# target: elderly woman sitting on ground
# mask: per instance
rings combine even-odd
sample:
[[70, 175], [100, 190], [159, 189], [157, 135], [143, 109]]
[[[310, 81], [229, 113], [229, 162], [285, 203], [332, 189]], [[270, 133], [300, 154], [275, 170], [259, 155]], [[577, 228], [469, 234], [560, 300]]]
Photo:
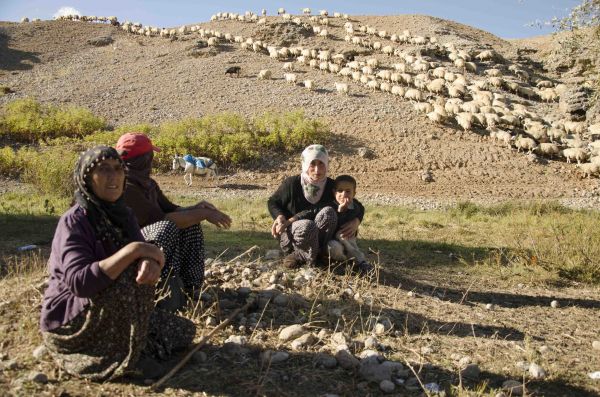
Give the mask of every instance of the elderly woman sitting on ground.
[[[300, 175], [292, 176], [284, 180], [277, 190], [268, 200], [268, 209], [274, 220], [271, 229], [272, 236], [277, 238], [283, 251], [287, 254], [283, 261], [284, 266], [288, 268], [295, 268], [305, 264], [313, 265], [319, 262], [327, 262], [327, 243], [333, 238], [337, 225], [337, 217], [336, 210], [329, 205], [334, 199], [334, 181], [327, 176], [329, 159], [327, 151], [322, 145], [309, 145], [302, 153], [302, 171]], [[338, 229], [341, 235], [351, 237], [355, 235], [364, 213], [362, 206], [359, 216], [343, 225]], [[318, 212], [313, 220], [306, 219], [293, 221], [293, 216], [299, 212], [317, 208]]]
[[157, 246], [145, 242], [133, 214], [125, 205], [123, 196], [126, 180], [123, 162], [114, 148], [99, 146], [82, 153], [73, 172], [76, 186], [75, 203], [60, 219], [54, 236], [49, 262], [49, 278], [42, 305], [40, 325], [45, 343], [51, 355], [67, 373], [93, 380], [107, 380], [141, 370], [150, 378], [160, 374], [144, 372], [154, 370], [160, 366], [154, 359], [167, 357], [173, 350], [183, 348], [191, 342], [195, 333], [195, 327], [189, 320], [154, 309], [155, 285], [158, 281], [165, 261], [163, 253]]

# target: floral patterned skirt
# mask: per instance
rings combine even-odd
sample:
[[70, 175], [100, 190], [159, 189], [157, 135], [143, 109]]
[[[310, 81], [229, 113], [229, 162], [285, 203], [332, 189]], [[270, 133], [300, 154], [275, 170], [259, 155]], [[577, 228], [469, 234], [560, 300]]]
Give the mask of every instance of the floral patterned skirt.
[[135, 282], [136, 266], [129, 266], [110, 286], [91, 299], [87, 308], [73, 320], [57, 329], [43, 333], [44, 342], [56, 362], [69, 374], [96, 381], [111, 380], [136, 370], [135, 366], [142, 353], [161, 359], [168, 357], [172, 352], [186, 347], [191, 343], [195, 334], [195, 326], [190, 320], [168, 313], [154, 309], [154, 298], [155, 290], [153, 286], [139, 285]]

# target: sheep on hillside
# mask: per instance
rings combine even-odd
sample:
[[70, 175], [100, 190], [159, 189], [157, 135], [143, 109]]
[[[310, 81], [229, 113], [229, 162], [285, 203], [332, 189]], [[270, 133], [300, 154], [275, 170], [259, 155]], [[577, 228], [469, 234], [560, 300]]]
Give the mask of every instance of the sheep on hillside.
[[584, 161], [588, 158], [588, 154], [586, 150], [582, 148], [569, 148], [565, 149], [561, 152], [562, 156], [566, 158], [566, 163], [571, 163], [572, 160], [574, 160], [579, 164], [583, 161]]
[[267, 80], [271, 79], [272, 74], [270, 70], [266, 69], [259, 71], [258, 78], [263, 80]]
[[596, 163], [578, 163], [577, 166], [581, 171], [584, 177], [590, 178], [592, 175], [597, 176], [600, 174], [600, 164]]
[[528, 153], [532, 153], [537, 147], [537, 145], [534, 139], [521, 136], [518, 136], [516, 140], [515, 141], [515, 145], [517, 149], [517, 152], [528, 150]]
[[284, 77], [286, 81], [287, 82], [295, 85], [296, 84], [297, 78], [296, 74], [290, 73], [286, 73], [285, 72]]
[[335, 82], [334, 85], [335, 88], [338, 93], [342, 93], [348, 95], [349, 93], [349, 87], [347, 83], [341, 83]]

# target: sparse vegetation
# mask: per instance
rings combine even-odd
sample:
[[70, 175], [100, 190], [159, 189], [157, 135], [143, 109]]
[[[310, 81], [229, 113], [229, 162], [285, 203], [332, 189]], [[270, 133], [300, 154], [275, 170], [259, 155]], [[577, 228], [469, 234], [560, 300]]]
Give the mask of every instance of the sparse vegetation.
[[94, 144], [114, 145], [123, 132], [137, 131], [147, 133], [163, 151], [156, 154], [156, 167], [162, 170], [169, 170], [174, 153], [189, 153], [211, 157], [222, 166], [242, 164], [257, 160], [268, 153], [272, 155], [297, 151], [311, 143], [328, 141], [329, 131], [324, 123], [307, 118], [301, 110], [284, 113], [266, 113], [254, 119], [248, 119], [236, 114], [228, 113], [206, 116], [199, 119], [190, 119], [153, 126], [146, 124], [122, 126], [112, 131], [100, 130], [106, 127], [99, 119], [83, 109], [45, 106], [32, 99], [11, 101], [6, 107], [0, 122], [4, 129], [4, 135], [16, 141], [35, 143], [38, 149], [24, 147], [16, 151], [6, 147], [0, 151], [0, 174], [7, 176], [21, 175], [24, 181], [31, 182], [44, 192], [71, 195], [70, 176], [77, 153]]
[[106, 128], [106, 123], [102, 118], [95, 116], [87, 109], [76, 107], [62, 107], [43, 104], [32, 98], [26, 98], [12, 101], [5, 105], [0, 114], [0, 135], [18, 142], [35, 143], [59, 137], [67, 137], [80, 138], [95, 131]]

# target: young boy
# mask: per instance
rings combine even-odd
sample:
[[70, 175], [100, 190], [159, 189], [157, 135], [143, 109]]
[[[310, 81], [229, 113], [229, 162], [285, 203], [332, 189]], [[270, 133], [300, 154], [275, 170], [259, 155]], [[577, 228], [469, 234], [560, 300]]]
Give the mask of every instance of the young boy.
[[330, 253], [332, 259], [343, 261], [353, 258], [361, 274], [365, 274], [372, 270], [372, 265], [367, 262], [365, 256], [359, 248], [357, 244], [357, 240], [356, 236], [344, 239], [339, 231], [339, 227], [352, 220], [358, 216], [360, 203], [354, 199], [356, 192], [356, 181], [351, 175], [339, 175], [334, 182], [334, 198], [335, 196], [334, 208], [336, 208], [338, 217], [338, 230], [335, 235], [336, 239], [329, 241], [328, 246]]
[[[352, 177], [348, 175], [339, 175], [334, 182], [334, 201], [326, 205], [335, 208], [338, 217], [337, 228], [335, 234], [335, 239], [328, 242], [328, 247], [331, 259], [337, 261], [345, 261], [353, 258], [360, 274], [365, 274], [372, 270], [373, 266], [367, 262], [365, 256], [358, 247], [356, 240], [356, 236], [349, 238], [343, 238], [339, 230], [341, 226], [358, 217], [358, 214], [362, 212], [362, 204], [354, 199], [356, 192], [356, 180]], [[299, 212], [287, 221], [291, 223], [303, 219], [314, 219], [315, 215], [320, 211], [320, 208]]]

